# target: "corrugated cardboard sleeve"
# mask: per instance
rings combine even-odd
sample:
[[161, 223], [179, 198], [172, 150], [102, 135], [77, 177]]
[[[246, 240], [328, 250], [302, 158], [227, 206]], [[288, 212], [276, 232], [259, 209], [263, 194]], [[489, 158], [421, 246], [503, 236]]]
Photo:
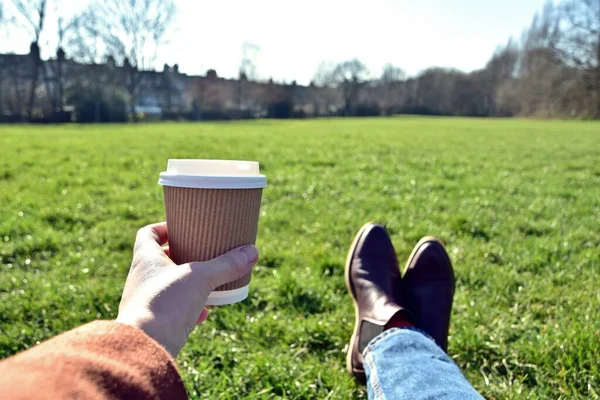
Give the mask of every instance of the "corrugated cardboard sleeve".
[[[188, 262], [209, 260], [223, 254], [232, 249], [245, 245], [255, 244], [256, 238], [262, 193], [262, 189], [203, 189], [163, 186], [167, 221], [170, 256], [175, 263], [180, 264]], [[217, 291], [237, 289], [248, 285], [251, 279], [251, 273], [231, 283], [217, 287]]]

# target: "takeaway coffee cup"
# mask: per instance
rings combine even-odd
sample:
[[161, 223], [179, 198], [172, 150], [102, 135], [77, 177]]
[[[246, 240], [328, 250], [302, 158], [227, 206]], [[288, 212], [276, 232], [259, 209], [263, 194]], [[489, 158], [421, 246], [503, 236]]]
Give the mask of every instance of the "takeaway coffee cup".
[[[181, 264], [188, 262], [210, 260], [239, 246], [255, 244], [259, 216], [262, 191], [266, 184], [266, 177], [260, 173], [258, 162], [246, 161], [174, 159], [169, 159], [167, 170], [161, 173], [158, 184], [163, 185], [170, 255], [174, 263]], [[248, 295], [251, 273], [244, 277], [219, 287], [212, 292], [205, 305], [220, 305], [231, 304], [244, 300]]]

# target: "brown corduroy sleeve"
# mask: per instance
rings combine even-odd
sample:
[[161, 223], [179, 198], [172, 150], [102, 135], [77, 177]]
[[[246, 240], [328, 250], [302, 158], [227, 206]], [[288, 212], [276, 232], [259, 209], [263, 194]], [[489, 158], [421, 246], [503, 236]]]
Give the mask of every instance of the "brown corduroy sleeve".
[[95, 321], [62, 334], [28, 350], [0, 362], [0, 399], [74, 398], [83, 399], [112, 399], [116, 398], [139, 399], [187, 399], [185, 388], [171, 357], [164, 348], [140, 330], [133, 327], [110, 321]]

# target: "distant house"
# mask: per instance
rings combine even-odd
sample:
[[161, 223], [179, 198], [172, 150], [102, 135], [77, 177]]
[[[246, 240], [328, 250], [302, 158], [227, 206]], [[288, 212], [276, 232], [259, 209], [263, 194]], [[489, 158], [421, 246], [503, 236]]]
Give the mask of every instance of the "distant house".
[[30, 53], [25, 55], [17, 54], [0, 54], [0, 117], [1, 119], [18, 121], [21, 117], [21, 112], [27, 110], [30, 99], [30, 83], [33, 79], [34, 73], [34, 68], [36, 53], [38, 56], [37, 46], [32, 46]]
[[59, 114], [64, 121], [64, 114], [84, 104], [86, 98], [122, 99], [122, 105], [130, 104], [125, 113], [135, 112], [136, 116], [150, 116], [154, 118], [183, 118], [206, 119], [257, 118], [269, 116], [275, 105], [285, 105], [290, 115], [301, 116], [329, 115], [342, 105], [341, 100], [335, 89], [291, 84], [252, 81], [242, 74], [238, 79], [226, 79], [218, 76], [216, 70], [208, 70], [205, 76], [190, 76], [180, 72], [177, 64], [170, 66], [165, 64], [162, 71], [145, 70], [138, 71], [125, 59], [122, 65], [117, 65], [114, 58], [109, 57], [105, 63], [97, 64], [80, 63], [65, 56], [64, 52], [59, 49], [55, 57], [48, 60], [41, 60], [35, 43], [28, 54], [0, 54], [0, 120], [22, 120], [28, 118], [32, 83], [36, 82], [31, 113], [33, 118], [55, 120]]

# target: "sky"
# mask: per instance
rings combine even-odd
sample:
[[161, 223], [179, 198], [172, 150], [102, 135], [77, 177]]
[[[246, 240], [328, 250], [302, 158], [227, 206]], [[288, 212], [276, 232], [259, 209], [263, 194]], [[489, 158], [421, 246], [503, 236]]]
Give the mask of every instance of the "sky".
[[[384, 65], [390, 63], [402, 68], [411, 76], [431, 66], [452, 67], [468, 72], [483, 67], [498, 45], [505, 44], [510, 36], [520, 37], [521, 33], [530, 23], [535, 13], [541, 10], [546, 0], [371, 0], [367, 1], [343, 0], [311, 0], [295, 1], [273, 0], [175, 0], [178, 9], [169, 38], [169, 43], [160, 49], [156, 63], [157, 67], [178, 63], [181, 71], [190, 74], [204, 74], [207, 69], [216, 69], [218, 76], [229, 77], [237, 76], [242, 55], [242, 45], [246, 42], [256, 44], [260, 49], [254, 58], [259, 78], [308, 84], [321, 62], [337, 62], [358, 57], [368, 68], [374, 77], [379, 76]], [[14, 34], [0, 37], [0, 52], [27, 53], [29, 40], [26, 35]], [[73, 13], [85, 2], [65, 0], [63, 13]]]

